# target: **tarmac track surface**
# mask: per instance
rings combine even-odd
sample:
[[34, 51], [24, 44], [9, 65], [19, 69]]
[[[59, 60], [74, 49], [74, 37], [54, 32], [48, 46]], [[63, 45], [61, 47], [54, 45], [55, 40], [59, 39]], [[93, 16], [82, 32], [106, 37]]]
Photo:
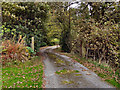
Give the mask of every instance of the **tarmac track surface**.
[[[44, 61], [45, 69], [44, 74], [45, 72], [45, 79], [46, 83], [45, 88], [110, 88], [114, 89], [116, 88], [110, 85], [106, 82], [101, 80], [101, 78], [93, 72], [87, 68], [77, 62], [72, 62], [72, 59], [71, 58], [64, 55], [61, 55], [57, 53], [53, 52], [53, 49], [57, 48], [57, 46], [52, 46], [45, 48], [40, 51], [43, 53], [43, 54], [45, 58]], [[67, 70], [68, 72], [68, 73], [65, 74], [55, 74], [57, 73], [55, 72], [60, 70]], [[73, 71], [71, 70], [75, 71], [79, 71], [80, 72], [69, 73], [70, 72], [69, 71]]]

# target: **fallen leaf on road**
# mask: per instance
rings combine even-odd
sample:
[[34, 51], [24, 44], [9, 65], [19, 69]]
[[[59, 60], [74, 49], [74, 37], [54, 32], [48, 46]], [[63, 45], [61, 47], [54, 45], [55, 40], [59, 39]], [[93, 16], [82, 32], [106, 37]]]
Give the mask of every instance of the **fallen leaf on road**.
[[81, 70], [83, 71], [87, 71], [89, 70], [83, 69]]
[[106, 79], [102, 78], [103, 81], [106, 81], [104, 80]]
[[91, 75], [91, 73], [87, 73], [86, 75]]

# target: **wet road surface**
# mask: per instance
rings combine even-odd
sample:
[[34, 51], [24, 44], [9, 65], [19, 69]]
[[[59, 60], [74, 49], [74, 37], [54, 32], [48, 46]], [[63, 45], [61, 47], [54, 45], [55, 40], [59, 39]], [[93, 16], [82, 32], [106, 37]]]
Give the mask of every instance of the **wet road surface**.
[[114, 87], [110, 85], [106, 82], [102, 81], [95, 73], [91, 71], [87, 68], [77, 62], [72, 62], [72, 59], [64, 55], [61, 55], [57, 53], [53, 52], [53, 49], [57, 48], [57, 46], [50, 46], [52, 47], [48, 47], [41, 50], [41, 51], [43, 54], [45, 58], [44, 62], [45, 66], [45, 72], [44, 70], [45, 76], [46, 84], [45, 88], [114, 88]]

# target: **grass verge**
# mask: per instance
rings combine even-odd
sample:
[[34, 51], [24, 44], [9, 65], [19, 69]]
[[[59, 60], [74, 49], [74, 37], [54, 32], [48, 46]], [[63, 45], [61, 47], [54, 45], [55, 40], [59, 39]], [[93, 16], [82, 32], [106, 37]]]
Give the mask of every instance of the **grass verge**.
[[82, 64], [86, 67], [93, 71], [99, 76], [103, 79], [102, 80], [106, 81], [116, 87], [120, 89], [120, 78], [119, 80], [120, 77], [120, 73], [118, 69], [115, 73], [114, 68], [112, 68], [109, 66], [103, 63], [100, 64], [96, 61], [92, 61], [94, 60], [82, 58], [77, 55], [74, 54], [61, 52], [60, 48], [58, 48], [54, 50], [55, 52], [68, 56], [72, 58], [75, 63], [76, 61], [80, 63], [81, 64]]
[[32, 60], [27, 61], [23, 63], [21, 62], [17, 62], [17, 65], [12, 63], [10, 66], [3, 66], [2, 69], [2, 81], [3, 83], [2, 88], [42, 88], [42, 84], [43, 82], [42, 78], [43, 74], [43, 64], [39, 56], [34, 56], [36, 57], [32, 58]]

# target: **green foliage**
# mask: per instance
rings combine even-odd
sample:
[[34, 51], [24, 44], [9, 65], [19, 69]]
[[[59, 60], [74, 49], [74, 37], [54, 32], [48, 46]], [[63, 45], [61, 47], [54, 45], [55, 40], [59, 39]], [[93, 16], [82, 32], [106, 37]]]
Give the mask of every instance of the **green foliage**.
[[60, 36], [60, 43], [59, 43], [61, 46], [63, 51], [68, 52], [72, 51], [70, 50], [71, 46], [70, 48], [71, 44], [70, 41], [71, 33], [70, 35], [71, 29], [70, 27], [71, 23], [70, 25], [71, 20], [70, 22], [70, 16], [69, 18], [70, 14], [69, 11], [66, 10], [68, 9], [63, 7], [68, 5], [68, 2], [64, 3], [60, 2], [55, 2], [57, 3], [49, 3], [49, 4], [52, 9], [53, 17], [55, 17], [55, 21], [59, 26], [61, 30], [61, 34], [59, 34]]
[[45, 24], [47, 17], [48, 17], [47, 14], [49, 8], [47, 7], [49, 6], [44, 3], [40, 3], [28, 2], [10, 3], [4, 3], [6, 2], [2, 3], [3, 11], [2, 9], [3, 17], [3, 38], [7, 38], [8, 39], [13, 37], [13, 36], [17, 37], [15, 39], [17, 40], [17, 38], [19, 35], [20, 33], [22, 36], [26, 36], [26, 42], [29, 47], [31, 44], [31, 37], [35, 37], [35, 52], [36, 50], [37, 52], [42, 44], [40, 43], [44, 43], [48, 44], [50, 42], [47, 39], [46, 29]]
[[31, 47], [26, 47], [26, 48], [30, 54], [36, 54]]
[[[120, 32], [119, 30], [119, 26], [118, 24], [114, 24], [112, 25], [110, 21], [105, 23], [110, 23], [107, 25], [102, 25], [100, 28], [99, 25], [101, 25], [95, 22], [93, 21], [95, 20], [87, 21], [89, 20], [84, 20], [85, 23], [80, 22], [82, 23], [79, 23], [82, 25], [80, 26], [84, 28], [80, 29], [80, 30], [78, 34], [78, 40], [82, 40], [84, 44], [84, 48], [85, 46], [87, 51], [87, 48], [90, 48], [92, 52], [93, 48], [95, 50], [95, 54], [94, 54], [97, 59], [100, 60], [100, 59], [108, 61], [112, 66], [119, 66], [119, 61], [120, 63], [119, 56], [120, 58], [119, 54], [120, 56], [119, 46], [120, 48], [119, 39]], [[79, 43], [75, 44], [78, 45], [79, 45]], [[82, 26], [83, 24], [85, 25], [83, 26]], [[76, 49], [75, 47], [74, 49]]]
[[116, 81], [114, 78], [113, 79], [105, 80], [106, 81], [110, 83], [120, 89], [120, 84], [117, 82]]
[[41, 46], [46, 46], [47, 45], [44, 41], [43, 43], [42, 41]]
[[56, 39], [60, 39], [60, 34], [62, 30], [60, 26], [57, 24], [59, 24], [56, 19], [56, 17], [53, 12], [56, 12], [52, 9], [50, 9], [48, 15], [49, 17], [46, 24], [47, 30], [47, 36], [52, 45], [54, 45], [55, 44], [53, 40], [55, 38]]
[[75, 73], [79, 73], [79, 71], [77, 70], [72, 70], [62, 69], [64, 70], [56, 71], [56, 74], [60, 75], [64, 74]]
[[58, 43], [58, 41], [53, 39], [55, 39], [56, 38], [60, 40], [59, 43], [61, 45], [61, 49], [66, 52], [71, 52], [77, 53], [82, 56], [81, 53], [82, 52], [81, 48], [84, 48], [85, 53], [83, 54], [86, 54], [88, 48], [91, 52], [87, 55], [89, 56], [93, 49], [95, 50], [94, 56], [90, 57], [92, 58], [96, 57], [96, 60], [109, 62], [109, 63], [115, 67], [119, 67], [120, 65], [120, 35], [119, 25], [120, 13], [119, 15], [120, 10], [118, 7], [120, 4], [119, 2], [102, 2], [104, 3], [98, 2], [90, 2], [80, 3], [80, 5], [76, 8], [69, 8], [69, 4], [68, 2], [64, 3], [60, 2], [50, 3], [24, 2], [26, 3], [21, 2], [17, 3], [4, 3], [6, 2], [2, 3], [3, 11], [2, 9], [3, 17], [3, 23], [2, 30], [3, 28], [1, 35], [3, 35], [3, 39], [8, 39], [14, 37], [17, 41], [17, 37], [21, 34], [22, 36], [26, 36], [25, 40], [28, 47], [30, 47], [31, 43], [31, 37], [35, 36], [35, 51], [39, 51], [39, 47], [49, 45], [54, 45], [54, 43]]
[[[97, 3], [93, 2], [87, 3], [87, 2], [85, 3], [81, 3], [81, 5], [78, 9], [74, 9], [75, 12], [80, 14], [77, 16], [74, 15], [70, 16], [74, 18], [72, 18], [72, 22], [74, 22], [71, 27], [72, 28], [71, 35], [72, 35], [70, 41], [71, 39], [72, 45], [72, 52], [80, 54], [83, 51], [79, 51], [85, 47], [86, 57], [94, 58], [95, 56], [95, 60], [99, 60], [99, 62], [106, 61], [107, 63], [108, 61], [111, 66], [116, 67], [118, 68], [120, 65], [120, 38], [120, 32], [119, 28], [120, 24], [118, 20], [116, 20], [115, 16], [118, 18], [120, 18], [120, 15], [117, 13], [114, 12], [119, 12], [118, 6], [120, 3]], [[91, 10], [88, 9], [87, 5], [90, 5], [90, 7], [89, 7]], [[96, 52], [94, 53], [93, 54], [93, 49]], [[87, 15], [90, 18], [86, 18]], [[80, 41], [81, 42], [82, 40], [82, 45], [81, 45]], [[89, 48], [89, 53], [88, 53], [87, 49], [88, 50]]]
[[52, 43], [59, 44], [59, 39], [55, 38], [51, 40]]

